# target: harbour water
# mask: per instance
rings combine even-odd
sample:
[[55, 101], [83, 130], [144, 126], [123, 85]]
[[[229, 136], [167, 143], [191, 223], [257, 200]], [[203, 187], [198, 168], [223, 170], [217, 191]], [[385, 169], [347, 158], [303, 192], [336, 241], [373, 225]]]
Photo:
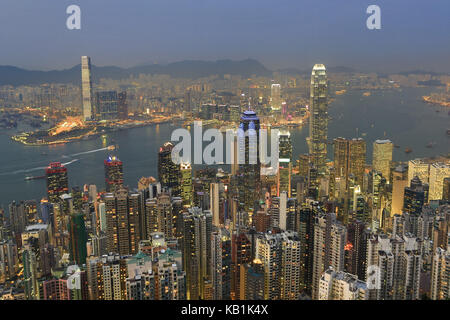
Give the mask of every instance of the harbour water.
[[[157, 153], [160, 146], [169, 139], [173, 130], [177, 128], [169, 124], [163, 124], [116, 132], [90, 140], [74, 142], [63, 145], [33, 147], [20, 144], [11, 140], [9, 136], [16, 132], [7, 132], [0, 135], [0, 203], [5, 209], [12, 200], [40, 199], [45, 196], [45, 179], [24, 181], [26, 176], [42, 176], [47, 165], [53, 161], [60, 161], [68, 167], [70, 186], [82, 186], [87, 183], [97, 185], [99, 189], [104, 189], [104, 175], [103, 162], [110, 153], [117, 155], [124, 163], [124, 183], [133, 188], [137, 186], [137, 182], [141, 176], [157, 176]], [[408, 89], [387, 91], [373, 91], [370, 96], [363, 96], [363, 91], [350, 91], [338, 97], [330, 106], [329, 139], [341, 136], [346, 138], [361, 137], [367, 141], [367, 163], [371, 162], [372, 144], [375, 139], [390, 139], [400, 148], [394, 148], [394, 160], [401, 161], [422, 157], [429, 157], [450, 153], [450, 137], [445, 133], [450, 126], [449, 108], [430, 105], [421, 101], [421, 97], [431, 91], [427, 88], [412, 88]], [[307, 151], [305, 138], [308, 134], [308, 124], [303, 127], [291, 129], [294, 158]], [[118, 145], [118, 149], [114, 151], [107, 150], [107, 145]], [[332, 145], [328, 145], [328, 155], [332, 160]], [[404, 152], [405, 148], [411, 148], [412, 152], [408, 154]], [[426, 147], [431, 141], [433, 148]]]

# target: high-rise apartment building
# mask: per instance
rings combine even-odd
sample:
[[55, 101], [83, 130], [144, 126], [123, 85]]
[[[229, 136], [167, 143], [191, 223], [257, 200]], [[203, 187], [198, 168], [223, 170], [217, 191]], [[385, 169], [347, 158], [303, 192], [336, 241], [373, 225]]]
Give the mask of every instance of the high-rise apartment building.
[[433, 256], [431, 278], [431, 300], [450, 300], [450, 252], [438, 247], [435, 251]]
[[212, 222], [212, 215], [210, 211], [201, 209], [197, 207], [192, 207], [188, 212], [183, 215], [183, 219], [184, 225], [183, 230], [184, 234], [183, 243], [183, 269], [186, 273], [186, 291], [188, 300], [196, 300], [204, 298], [205, 283], [209, 280], [211, 265], [211, 244]]
[[68, 181], [67, 168], [59, 162], [52, 162], [46, 169], [47, 192], [48, 198], [50, 203], [55, 203], [59, 202], [59, 197], [64, 194], [68, 193]]
[[320, 282], [318, 300], [368, 300], [368, 290], [365, 282], [360, 280], [354, 275], [341, 271], [336, 271], [331, 267], [323, 273]]
[[106, 192], [113, 192], [117, 190], [122, 187], [123, 183], [123, 162], [119, 160], [116, 156], [109, 156], [105, 161], [104, 159], [105, 180]]
[[122, 188], [112, 193], [107, 193], [104, 198], [106, 214], [107, 234], [107, 243], [108, 251], [122, 255], [136, 254], [138, 251], [138, 246], [140, 239], [140, 215], [139, 194], [129, 194], [127, 190]]

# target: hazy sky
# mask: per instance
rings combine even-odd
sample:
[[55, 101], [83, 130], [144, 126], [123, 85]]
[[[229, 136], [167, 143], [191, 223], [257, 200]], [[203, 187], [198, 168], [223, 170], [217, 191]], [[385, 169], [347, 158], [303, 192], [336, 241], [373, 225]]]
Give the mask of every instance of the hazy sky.
[[[78, 63], [81, 55], [90, 55], [95, 65], [131, 66], [155, 62], [164, 63], [188, 59], [214, 60], [227, 58], [232, 59], [256, 58], [271, 69], [290, 67], [309, 69], [314, 63], [322, 62], [330, 66], [348, 66], [360, 69], [377, 71], [421, 69], [450, 72], [450, 0], [444, 0], [281, 0], [62, 0], [0, 0], [0, 65], [12, 65], [36, 69], [57, 69], [70, 67]], [[371, 3], [381, 6], [382, 30], [367, 30], [366, 25], [366, 9]], [[66, 7], [72, 4], [81, 6], [81, 30], [67, 30], [66, 25]]]

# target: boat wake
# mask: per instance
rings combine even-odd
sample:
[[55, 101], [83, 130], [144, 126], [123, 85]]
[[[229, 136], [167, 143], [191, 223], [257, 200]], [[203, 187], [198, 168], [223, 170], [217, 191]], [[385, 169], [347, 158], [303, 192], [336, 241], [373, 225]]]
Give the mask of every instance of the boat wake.
[[93, 153], [101, 151], [105, 151], [108, 150], [109, 147], [104, 147], [106, 148], [102, 148], [88, 151], [77, 153], [72, 154], [68, 155], [63, 155], [63, 158], [68, 158], [77, 156], [87, 154]]
[[[22, 169], [10, 172], [8, 172], [0, 173], [0, 176], [5, 175], [10, 175], [14, 174], [27, 173], [40, 170], [43, 170], [47, 168], [47, 166], [42, 166], [44, 167], [36, 167], [28, 169]], [[74, 159], [70, 161], [65, 163], [61, 163], [65, 166], [69, 165], [80, 160], [81, 159]]]

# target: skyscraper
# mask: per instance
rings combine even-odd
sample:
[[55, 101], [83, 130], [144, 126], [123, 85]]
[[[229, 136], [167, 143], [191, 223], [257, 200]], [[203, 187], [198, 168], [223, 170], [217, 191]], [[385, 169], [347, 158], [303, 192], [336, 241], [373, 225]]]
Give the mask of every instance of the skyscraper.
[[125, 91], [118, 93], [118, 117], [120, 120], [124, 120], [128, 119], [128, 111], [127, 96], [127, 92]]
[[174, 146], [171, 142], [167, 142], [159, 149], [158, 158], [158, 177], [161, 184], [161, 187], [171, 189], [171, 195], [174, 196], [179, 197], [181, 194], [180, 180], [181, 176], [180, 169], [180, 165], [179, 165], [172, 161], [172, 151]]
[[429, 191], [428, 185], [422, 183], [416, 175], [411, 181], [410, 187], [404, 187], [403, 207], [403, 211], [418, 216], [422, 212], [422, 208], [424, 204], [428, 203]]
[[123, 163], [117, 157], [113, 156], [109, 156], [106, 160], [104, 160], [105, 178], [106, 192], [114, 192], [123, 185]]
[[192, 203], [193, 199], [192, 178], [192, 168], [190, 163], [183, 163], [180, 165], [181, 179], [181, 196], [183, 203], [184, 206], [190, 206]]
[[313, 68], [311, 76], [310, 93], [310, 118], [308, 143], [311, 160], [314, 165], [317, 169], [319, 174], [324, 174], [326, 170], [325, 162], [327, 155], [327, 144], [328, 122], [328, 87], [326, 69], [323, 64], [316, 64]]
[[444, 186], [443, 182], [445, 177], [450, 177], [450, 165], [441, 162], [437, 162], [430, 165], [429, 187], [429, 200], [439, 200], [443, 198], [443, 194]]
[[291, 196], [291, 183], [292, 161], [292, 145], [289, 131], [279, 131], [279, 157], [278, 180], [278, 196], [283, 192], [287, 192], [289, 197]]
[[387, 183], [390, 183], [390, 168], [392, 160], [393, 147], [393, 143], [389, 140], [376, 140], [373, 144], [373, 158], [372, 160], [373, 170], [381, 173], [384, 178], [385, 178]]
[[56, 203], [59, 201], [59, 197], [64, 194], [68, 192], [68, 184], [67, 169], [59, 162], [52, 162], [46, 169], [47, 191], [48, 198], [50, 203]]
[[408, 167], [405, 165], [400, 165], [395, 168], [393, 172], [392, 191], [392, 211], [391, 209], [392, 214], [398, 214], [402, 213], [404, 198], [405, 188], [409, 185], [408, 176]]
[[96, 93], [96, 113], [99, 120], [115, 120], [118, 118], [119, 100], [118, 95], [116, 91], [101, 91]]
[[260, 190], [260, 174], [261, 168], [259, 150], [259, 139], [260, 121], [255, 112], [251, 110], [246, 110], [242, 114], [238, 132], [239, 155], [245, 155], [244, 159], [239, 159], [243, 162], [239, 167], [240, 174], [243, 180], [241, 185], [243, 189], [240, 193], [241, 197], [241, 201], [244, 205], [244, 209], [247, 210], [254, 209], [254, 202], [258, 199], [258, 195]]
[[362, 138], [347, 139], [339, 137], [339, 138], [334, 139], [334, 165], [336, 172], [336, 176], [344, 179], [346, 188], [348, 188], [348, 184], [351, 174], [354, 178], [354, 182], [362, 187], [363, 183], [366, 155], [366, 143]]
[[82, 96], [83, 116], [83, 120], [88, 121], [92, 120], [93, 116], [93, 104], [92, 87], [91, 66], [91, 62], [90, 57], [86, 56], [81, 57], [82, 81]]
[[211, 265], [211, 243], [212, 221], [212, 215], [210, 211], [203, 211], [198, 207], [189, 208], [189, 212], [184, 214], [183, 219], [184, 223], [183, 234], [184, 232], [183, 245], [183, 269], [186, 273], [186, 291], [188, 300], [196, 300], [204, 298], [204, 293], [205, 283], [209, 280]]
[[280, 84], [272, 84], [271, 87], [271, 107], [272, 111], [279, 111], [281, 108], [281, 88]]
[[68, 229], [70, 236], [70, 257], [72, 261], [81, 266], [86, 263], [87, 251], [86, 245], [87, 241], [87, 235], [84, 218], [83, 214], [70, 214], [69, 220], [69, 224]]
[[136, 254], [138, 250], [138, 246], [140, 239], [140, 229], [139, 194], [131, 194], [129, 195], [126, 189], [121, 188], [112, 193], [107, 193], [104, 197], [106, 213], [107, 235], [107, 243], [108, 251], [122, 255]]

